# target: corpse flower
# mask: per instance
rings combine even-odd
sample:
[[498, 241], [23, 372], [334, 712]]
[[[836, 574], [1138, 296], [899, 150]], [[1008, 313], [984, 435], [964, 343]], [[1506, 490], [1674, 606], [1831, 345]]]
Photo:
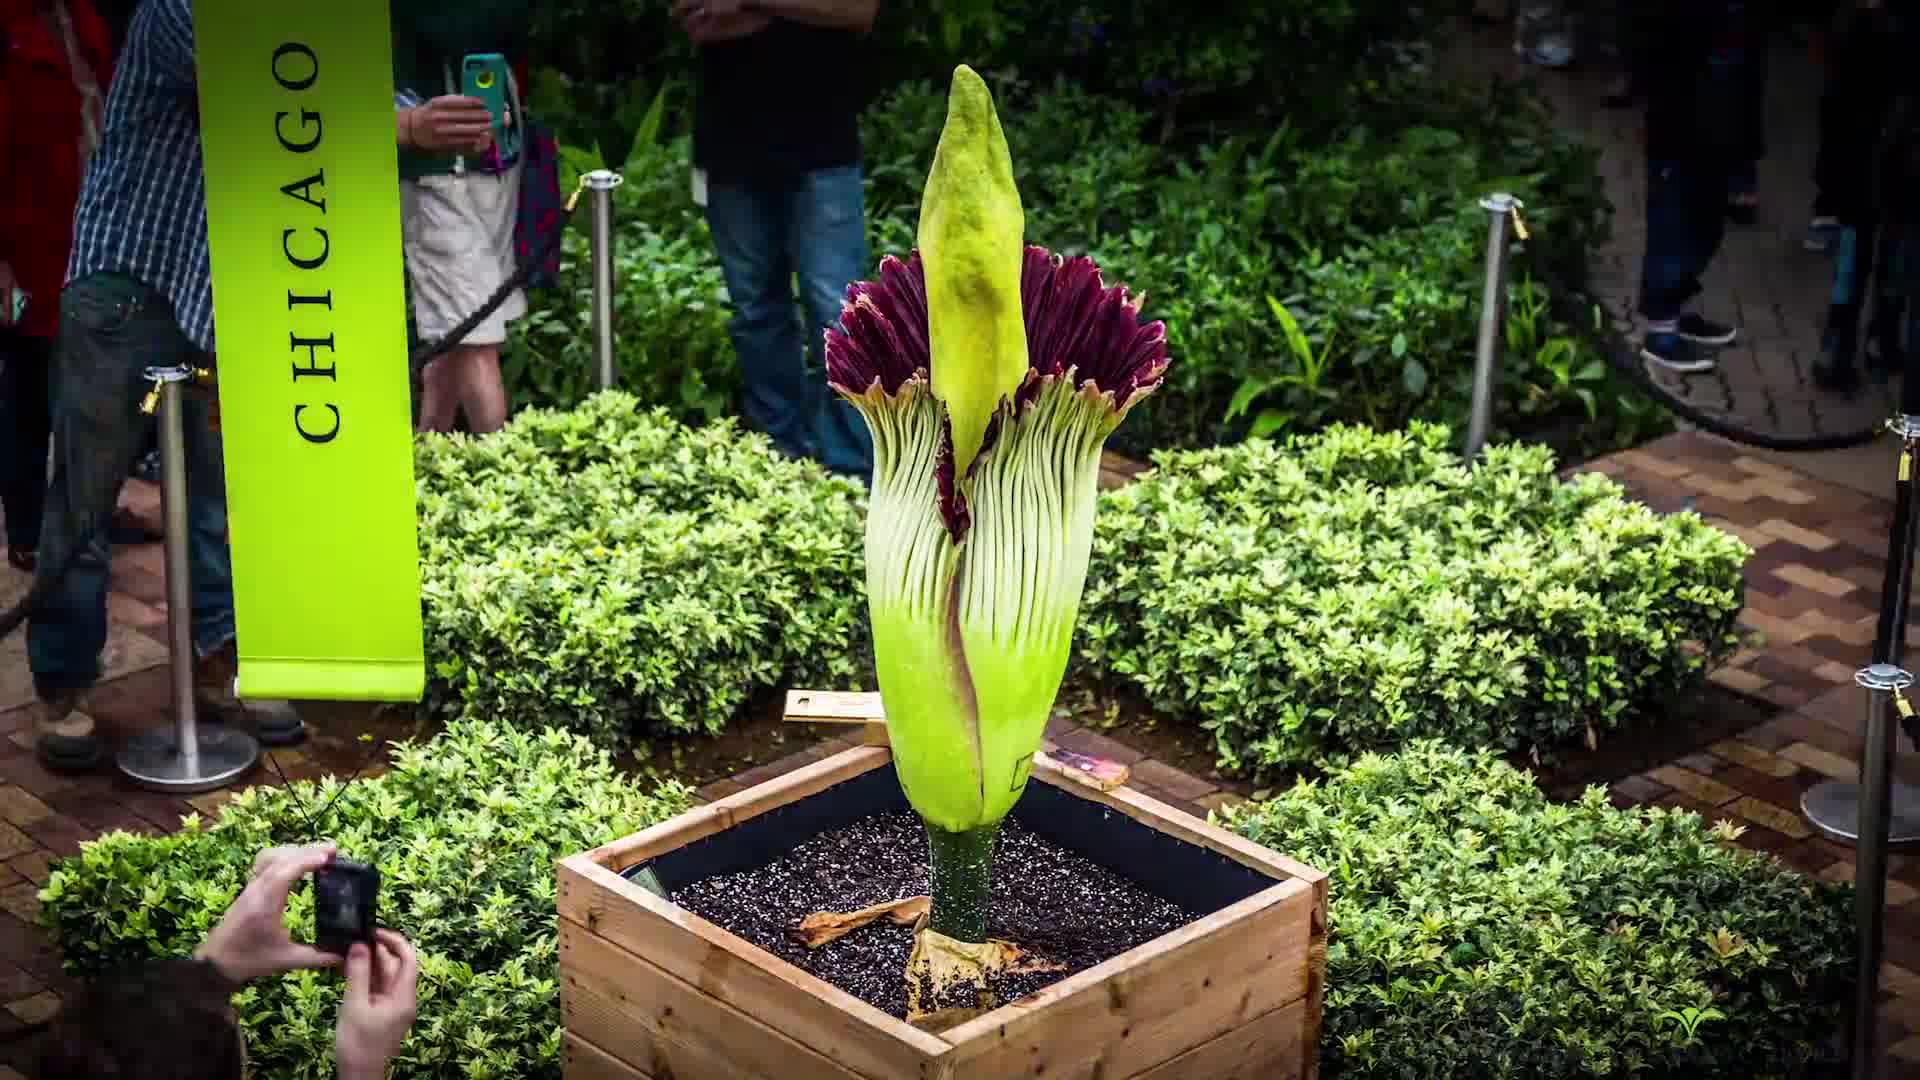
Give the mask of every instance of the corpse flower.
[[880, 688], [900, 782], [930, 836], [931, 910], [919, 928], [908, 973], [909, 1000], [918, 1019], [991, 1007], [987, 975], [1031, 960], [1011, 943], [988, 941], [986, 919], [991, 854], [1000, 824], [1021, 796], [1065, 671], [1089, 560], [1102, 448], [1129, 410], [1160, 384], [1168, 363], [1164, 324], [1139, 322], [1141, 299], [1104, 283], [1095, 263], [1023, 245], [1023, 215], [1005, 139], [985, 82], [965, 65], [953, 75], [947, 119], [924, 193], [915, 255], [882, 260], [877, 280], [849, 287], [840, 326], [826, 333], [828, 382], [861, 411], [873, 434], [876, 457], [866, 543], [869, 602]]

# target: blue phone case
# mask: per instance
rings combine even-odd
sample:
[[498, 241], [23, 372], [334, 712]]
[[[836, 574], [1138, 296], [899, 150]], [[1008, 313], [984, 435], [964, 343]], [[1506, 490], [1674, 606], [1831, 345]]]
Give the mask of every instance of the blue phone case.
[[508, 84], [510, 69], [504, 56], [500, 54], [470, 54], [462, 60], [462, 94], [485, 102], [492, 117], [495, 146], [502, 164], [512, 162], [519, 157], [521, 135], [518, 117], [512, 117], [512, 124], [508, 123], [511, 107]]

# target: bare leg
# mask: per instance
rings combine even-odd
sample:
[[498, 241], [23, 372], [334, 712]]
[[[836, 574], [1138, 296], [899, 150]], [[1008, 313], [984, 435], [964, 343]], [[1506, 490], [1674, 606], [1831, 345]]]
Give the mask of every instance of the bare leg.
[[458, 363], [453, 370], [458, 400], [467, 420], [469, 430], [476, 435], [493, 433], [501, 429], [507, 420], [508, 402], [499, 366], [499, 345], [494, 345], [460, 346], [451, 351], [446, 360]]
[[452, 431], [457, 409], [460, 401], [456, 376], [458, 348], [429, 362], [422, 372], [422, 395], [417, 431], [447, 433]]

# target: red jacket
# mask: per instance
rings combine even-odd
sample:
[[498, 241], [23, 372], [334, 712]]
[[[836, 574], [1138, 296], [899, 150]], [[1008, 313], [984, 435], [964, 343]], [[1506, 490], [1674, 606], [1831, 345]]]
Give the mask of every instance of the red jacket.
[[[0, 110], [0, 259], [9, 263], [21, 287], [31, 295], [24, 333], [51, 338], [57, 329], [58, 302], [72, 241], [72, 224], [82, 179], [78, 149], [82, 135], [81, 96], [74, 83], [66, 49], [49, 16], [39, 13], [37, 0], [0, 0]], [[66, 0], [78, 43], [105, 95], [112, 73], [111, 38], [90, 0]]]

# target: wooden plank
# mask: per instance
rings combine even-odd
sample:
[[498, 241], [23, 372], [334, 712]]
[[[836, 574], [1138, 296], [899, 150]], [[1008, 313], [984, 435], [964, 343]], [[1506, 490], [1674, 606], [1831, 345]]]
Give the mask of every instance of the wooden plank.
[[877, 692], [820, 691], [800, 689], [788, 691], [783, 719], [800, 722], [841, 723], [863, 724], [876, 721], [884, 723], [885, 719], [881, 695]]
[[1310, 937], [1316, 890], [1307, 881], [1289, 880], [1028, 997], [943, 1033], [955, 1046], [954, 1075], [968, 1077], [1044, 1076], [1048, 1080], [1094, 1080], [1132, 1075], [1156, 1066], [1285, 1005], [1303, 1001], [1309, 986]]
[[1154, 1068], [1135, 1075], [1134, 1080], [1300, 1080], [1307, 1075], [1303, 1040], [1304, 1000], [1276, 1009]]
[[655, 1080], [650, 1075], [628, 1065], [571, 1032], [563, 1032], [562, 1046], [563, 1054], [563, 1080]]
[[859, 727], [862, 744], [868, 746], [890, 746], [879, 692], [861, 692], [793, 690], [788, 692], [783, 719], [790, 722], [839, 724]]
[[1306, 1047], [1302, 1080], [1319, 1080], [1318, 1049], [1323, 1027], [1327, 952], [1329, 937], [1329, 924], [1326, 894], [1326, 883], [1322, 880], [1317, 887], [1317, 898], [1313, 918], [1313, 935], [1309, 957], [1309, 985], [1303, 1004], [1305, 1012], [1302, 1022], [1302, 1045]]
[[1032, 776], [1079, 794], [1083, 798], [1105, 804], [1154, 829], [1197, 846], [1205, 847], [1252, 869], [1280, 880], [1296, 879], [1317, 884], [1324, 895], [1325, 874], [1150, 797], [1126, 788], [1106, 790], [1085, 782], [1079, 772], [1044, 754], [1037, 754]]
[[858, 1080], [858, 1076], [714, 994], [681, 980], [573, 922], [564, 919], [559, 923], [564, 1027], [623, 1061], [657, 1076], [686, 1080], [731, 1080], [736, 1077], [804, 1077], [825, 1080]]
[[612, 842], [568, 860], [586, 860], [617, 873], [646, 860], [668, 852], [814, 794], [890, 762], [890, 750], [864, 746], [832, 756], [720, 800], [695, 809], [630, 836]]
[[576, 857], [560, 864], [558, 904], [561, 915], [707, 993], [723, 996], [734, 1007], [771, 1023], [781, 1031], [858, 1074], [885, 1080], [944, 1080], [949, 1043], [909, 1025], [631, 883], [591, 861]]

